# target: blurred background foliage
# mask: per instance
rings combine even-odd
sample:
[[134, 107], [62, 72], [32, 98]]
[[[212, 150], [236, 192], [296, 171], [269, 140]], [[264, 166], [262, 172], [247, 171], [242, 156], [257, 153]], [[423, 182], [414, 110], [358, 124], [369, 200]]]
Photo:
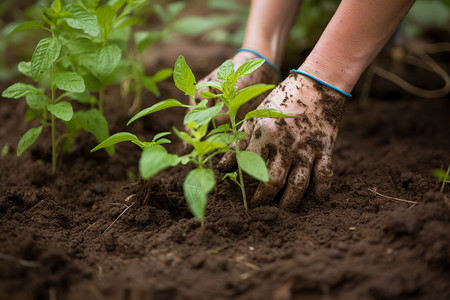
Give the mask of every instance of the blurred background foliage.
[[[139, 12], [141, 23], [134, 26], [137, 32], [136, 36], [143, 48], [159, 40], [165, 43], [169, 43], [178, 36], [184, 36], [193, 37], [205, 43], [223, 43], [239, 47], [243, 38], [250, 0], [208, 0], [174, 1], [151, 0], [147, 6]], [[336, 0], [304, 0], [302, 6], [290, 35], [290, 39], [287, 48], [287, 55], [311, 49], [317, 41], [336, 9], [340, 1]], [[450, 31], [450, 0], [417, 0], [404, 22], [401, 29], [401, 34], [410, 38], [420, 37], [433, 28], [448, 32]], [[21, 32], [0, 40], [0, 81], [8, 81], [17, 76], [16, 63], [29, 57], [36, 42], [42, 37], [40, 32], [34, 30]], [[27, 20], [41, 20], [41, 7], [48, 7], [53, 4], [53, 0], [1, 0], [0, 5], [0, 38], [4, 36], [20, 23]], [[66, 0], [67, 3], [76, 1]]]

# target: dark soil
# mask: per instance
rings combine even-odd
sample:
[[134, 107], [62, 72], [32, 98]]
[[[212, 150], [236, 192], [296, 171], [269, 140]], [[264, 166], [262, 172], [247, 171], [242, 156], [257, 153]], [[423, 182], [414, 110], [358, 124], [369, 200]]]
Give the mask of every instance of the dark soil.
[[[431, 174], [434, 169], [449, 166], [450, 159], [449, 99], [423, 100], [409, 96], [399, 100], [372, 99], [363, 110], [356, 99], [350, 100], [342, 119], [333, 161], [335, 173], [330, 200], [319, 204], [308, 194], [296, 213], [288, 213], [272, 205], [245, 211], [235, 186], [218, 182], [218, 188], [210, 195], [206, 215], [206, 229], [203, 233], [199, 224], [187, 211], [180, 185], [189, 167], [169, 168], [150, 181], [130, 181], [128, 171], [136, 174], [140, 150], [133, 145], [124, 143], [117, 146], [117, 154], [110, 159], [104, 152], [89, 153], [96, 142], [90, 135], [81, 133], [72, 152], [60, 160], [56, 177], [51, 172], [49, 133], [45, 133], [32, 148], [19, 158], [15, 154], [17, 141], [32, 124], [22, 122], [26, 107], [23, 101], [1, 99], [0, 105], [0, 148], [7, 142], [10, 146], [9, 154], [0, 158], [0, 299], [276, 299], [450, 299], [450, 196], [448, 187], [440, 194], [440, 184]], [[233, 49], [221, 46], [197, 45], [184, 41], [182, 46], [176, 45], [149, 60], [153, 70], [172, 65], [178, 54], [183, 53], [199, 78], [233, 53]], [[147, 137], [176, 125], [183, 111], [175, 108], [147, 118], [141, 126], [127, 129]], [[122, 129], [128, 117], [123, 115], [115, 92], [110, 92], [106, 105], [114, 133]], [[162, 84], [163, 99], [181, 96], [169, 81]], [[413, 204], [376, 196], [371, 188], [384, 195], [419, 202]], [[155, 102], [155, 97], [145, 94], [145, 107]], [[181, 144], [170, 144], [170, 151], [180, 151]], [[254, 192], [255, 186], [249, 186], [249, 193]]]

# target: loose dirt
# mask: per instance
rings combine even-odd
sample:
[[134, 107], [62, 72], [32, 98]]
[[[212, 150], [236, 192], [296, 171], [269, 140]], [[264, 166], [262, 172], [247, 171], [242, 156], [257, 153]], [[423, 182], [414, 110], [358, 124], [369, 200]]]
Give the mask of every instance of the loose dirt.
[[[285, 212], [274, 205], [245, 211], [237, 187], [220, 181], [222, 174], [217, 173], [218, 188], [210, 195], [206, 213], [206, 229], [204, 233], [186, 208], [181, 187], [189, 166], [165, 170], [150, 181], [130, 180], [128, 172], [136, 174], [140, 150], [132, 144], [118, 144], [116, 155], [110, 158], [103, 152], [89, 153], [97, 143], [88, 133], [79, 136], [71, 153], [60, 160], [57, 176], [51, 174], [49, 132], [19, 159], [15, 154], [18, 139], [32, 124], [22, 122], [26, 107], [23, 101], [0, 99], [0, 146], [9, 143], [10, 152], [0, 160], [0, 299], [247, 299], [450, 299], [450, 195], [448, 186], [440, 193], [440, 185], [431, 173], [434, 169], [448, 166], [450, 157], [450, 129], [448, 122], [450, 103], [449, 99], [423, 100], [409, 96], [401, 100], [371, 99], [367, 107], [361, 108], [357, 99], [350, 100], [343, 117], [333, 159], [334, 176], [330, 201], [317, 203], [309, 191], [300, 208], [294, 213]], [[208, 61], [186, 45], [173, 53], [185, 55], [196, 74], [205, 75], [233, 51], [218, 46], [201, 48], [215, 61]], [[183, 110], [175, 109], [161, 112], [129, 130], [149, 138], [156, 132], [178, 126]], [[121, 131], [128, 117], [122, 115], [117, 91], [108, 93], [107, 116], [112, 125], [112, 132]], [[176, 56], [166, 53], [165, 57], [153, 62], [154, 70], [173, 65]], [[169, 81], [162, 84], [163, 99], [181, 96]], [[375, 194], [370, 188], [384, 195], [417, 202], [416, 204], [389, 199]], [[144, 106], [157, 102], [152, 96], [146, 94]], [[181, 143], [170, 144], [169, 151], [181, 151]], [[257, 186], [249, 184], [249, 195]]]

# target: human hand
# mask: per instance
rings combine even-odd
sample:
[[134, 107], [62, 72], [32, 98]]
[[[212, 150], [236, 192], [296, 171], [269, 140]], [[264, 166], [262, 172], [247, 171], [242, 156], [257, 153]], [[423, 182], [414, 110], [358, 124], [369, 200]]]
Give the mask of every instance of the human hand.
[[[338, 130], [338, 124], [341, 118], [347, 97], [303, 75], [293, 73], [272, 91], [257, 109], [275, 109], [298, 117], [281, 119], [271, 118], [256, 118], [245, 121], [241, 129], [247, 133], [247, 137], [239, 142], [239, 149], [252, 151], [258, 154], [267, 162], [270, 179], [268, 183], [260, 183], [250, 203], [251, 208], [270, 204], [286, 184], [286, 188], [279, 204], [281, 208], [291, 211], [298, 207], [311, 180], [311, 174], [314, 179], [314, 194], [317, 199], [322, 200], [326, 199], [329, 195], [333, 173], [331, 164], [332, 154]], [[219, 168], [227, 172], [235, 170], [237, 166], [234, 153], [226, 153], [219, 164]]]
[[[237, 82], [237, 86], [238, 90], [258, 83], [275, 84], [279, 83], [279, 76], [278, 72], [266, 63], [253, 72], [251, 74], [241, 78]], [[249, 101], [242, 106], [237, 114], [236, 121], [242, 120], [245, 116], [246, 113], [254, 109], [264, 100], [268, 93], [265, 93]], [[250, 52], [244, 51], [236, 53], [232, 58], [228, 59], [233, 62], [235, 69], [236, 69], [246, 62], [252, 59], [259, 58], [258, 56]], [[216, 69], [199, 81], [198, 83], [210, 81], [212, 80], [217, 81], [217, 73], [218, 67]], [[229, 121], [227, 116], [220, 116], [215, 119], [216, 125], [220, 125]], [[203, 99], [200, 95], [204, 89], [199, 89], [196, 94], [195, 99], [196, 103], [200, 103]], [[213, 106], [220, 100], [216, 99], [209, 99], [208, 106]], [[218, 94], [218, 90], [213, 89], [212, 92]]]

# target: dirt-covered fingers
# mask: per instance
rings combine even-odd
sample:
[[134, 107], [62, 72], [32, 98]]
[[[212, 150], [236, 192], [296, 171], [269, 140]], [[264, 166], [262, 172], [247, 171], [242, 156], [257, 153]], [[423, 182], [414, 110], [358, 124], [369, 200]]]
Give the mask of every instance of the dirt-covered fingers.
[[322, 201], [326, 200], [329, 196], [330, 192], [333, 173], [331, 159], [331, 155], [324, 155], [316, 160], [313, 172], [315, 185], [314, 188], [314, 195], [317, 200]]
[[[287, 181], [285, 190], [279, 205], [279, 207], [285, 210], [289, 211], [293, 211], [298, 208], [309, 185], [312, 165], [312, 160], [308, 159], [307, 161], [300, 160], [302, 163], [296, 162], [298, 163], [291, 168]], [[307, 158], [306, 153], [303, 157]]]
[[258, 187], [251, 201], [251, 206], [252, 208], [264, 205], [269, 205], [274, 199], [279, 192], [283, 187], [286, 181], [287, 176], [290, 168], [291, 161], [287, 160], [281, 153], [277, 151], [276, 153], [270, 153], [271, 157], [269, 159], [268, 169], [270, 182], [266, 183], [261, 182]]

